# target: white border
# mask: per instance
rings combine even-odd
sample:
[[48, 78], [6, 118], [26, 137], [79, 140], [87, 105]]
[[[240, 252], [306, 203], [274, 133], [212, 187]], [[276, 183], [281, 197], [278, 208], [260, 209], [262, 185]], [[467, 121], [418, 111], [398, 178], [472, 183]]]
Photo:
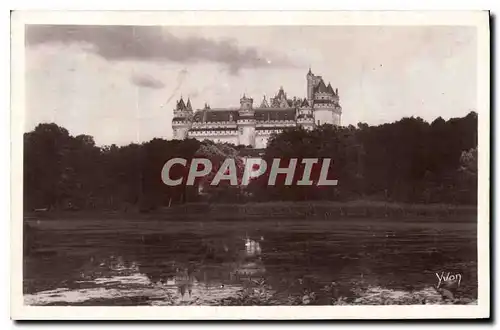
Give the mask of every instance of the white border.
[[[487, 12], [329, 12], [200, 12], [111, 12], [30, 12], [13, 12], [12, 19], [11, 68], [12, 72], [11, 141], [12, 145], [11, 172], [11, 210], [12, 214], [11, 229], [11, 315], [12, 319], [91, 319], [96, 320], [113, 319], [117, 320], [218, 319], [357, 319], [375, 318], [379, 319], [406, 318], [477, 318], [489, 316], [489, 147], [490, 132], [489, 74], [489, 18]], [[478, 251], [478, 305], [464, 306], [369, 306], [231, 307], [74, 307], [23, 306], [22, 294], [22, 138], [24, 130], [24, 24], [32, 24], [167, 25], [329, 25], [464, 25], [477, 27], [478, 53], [478, 80], [479, 148]]]

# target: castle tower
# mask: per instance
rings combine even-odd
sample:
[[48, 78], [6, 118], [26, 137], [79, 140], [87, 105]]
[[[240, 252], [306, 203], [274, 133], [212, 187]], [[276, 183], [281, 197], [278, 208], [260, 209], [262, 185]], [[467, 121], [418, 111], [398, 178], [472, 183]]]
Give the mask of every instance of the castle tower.
[[335, 125], [341, 125], [341, 114], [342, 110], [339, 104], [338, 90], [334, 91], [330, 83], [327, 86], [321, 76], [317, 76], [312, 73], [310, 68], [306, 76], [307, 80], [307, 100], [309, 104], [313, 109], [314, 123], [316, 125], [330, 124]]
[[253, 98], [247, 98], [244, 94], [240, 101], [239, 117], [237, 121], [238, 132], [238, 136], [239, 144], [255, 146], [255, 133], [256, 121], [254, 116], [255, 112], [253, 108]]
[[302, 127], [306, 129], [310, 130], [314, 128], [314, 119], [313, 110], [308, 101], [306, 97], [301, 101], [301, 103], [299, 99], [300, 104], [297, 109], [297, 117], [296, 115], [297, 124]]
[[307, 82], [307, 99], [310, 103], [313, 99], [313, 90], [314, 86], [313, 82], [314, 76], [311, 71], [311, 68], [309, 68], [309, 70], [306, 76]]
[[342, 108], [340, 105], [338, 91], [337, 87], [334, 92], [333, 89], [329, 83], [328, 87], [330, 91], [333, 96], [332, 98], [333, 108], [333, 124], [339, 126], [341, 125], [341, 120]]
[[174, 116], [172, 120], [173, 136], [174, 139], [184, 139], [188, 137], [188, 132], [192, 125], [193, 112], [190, 100], [185, 104], [181, 96], [180, 100], [178, 101], [174, 110]]
[[310, 68], [306, 76], [307, 82], [307, 98], [310, 103], [314, 100], [315, 88], [316, 90], [319, 84], [322, 80], [322, 76], [317, 76], [313, 74]]

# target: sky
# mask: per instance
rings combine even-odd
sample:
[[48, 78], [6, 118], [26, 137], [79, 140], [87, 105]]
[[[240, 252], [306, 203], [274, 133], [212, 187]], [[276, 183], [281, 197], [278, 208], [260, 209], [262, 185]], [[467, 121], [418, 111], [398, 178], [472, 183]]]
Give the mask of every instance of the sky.
[[203, 107], [206, 101], [211, 107], [237, 107], [242, 94], [253, 98], [256, 107], [265, 95], [270, 99], [282, 86], [289, 97], [306, 97], [306, 76], [308, 68], [338, 89], [342, 109], [342, 126], [361, 122], [376, 125], [414, 116], [430, 121], [440, 116], [446, 119], [463, 116], [477, 108], [477, 40], [475, 27], [445, 26], [234, 26], [187, 27], [155, 26], [99, 26], [27, 25], [25, 37], [26, 132], [40, 123], [53, 122], [68, 129], [72, 135], [86, 134], [93, 136], [98, 145], [124, 144], [148, 141], [154, 138], [172, 138], [171, 122], [176, 101], [182, 96], [186, 101], [189, 96], [195, 109]]

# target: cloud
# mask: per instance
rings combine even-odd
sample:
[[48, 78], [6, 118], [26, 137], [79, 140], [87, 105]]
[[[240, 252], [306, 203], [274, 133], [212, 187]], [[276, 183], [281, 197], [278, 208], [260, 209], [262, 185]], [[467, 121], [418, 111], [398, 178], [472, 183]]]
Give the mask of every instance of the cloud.
[[142, 87], [154, 89], [161, 89], [165, 86], [162, 81], [159, 80], [147, 74], [140, 74], [134, 73], [131, 77], [132, 84]]
[[217, 40], [199, 37], [178, 38], [160, 26], [99, 26], [81, 25], [77, 26], [61, 25], [26, 25], [26, 45], [31, 46], [49, 43], [84, 43], [92, 46], [89, 50], [110, 61], [129, 60], [156, 61], [170, 61], [184, 63], [192, 63], [200, 61], [206, 61], [218, 63], [225, 65], [231, 74], [236, 74], [242, 68], [288, 67], [294, 65], [285, 55], [273, 54], [266, 54], [255, 47], [239, 47], [238, 43], [232, 39]]

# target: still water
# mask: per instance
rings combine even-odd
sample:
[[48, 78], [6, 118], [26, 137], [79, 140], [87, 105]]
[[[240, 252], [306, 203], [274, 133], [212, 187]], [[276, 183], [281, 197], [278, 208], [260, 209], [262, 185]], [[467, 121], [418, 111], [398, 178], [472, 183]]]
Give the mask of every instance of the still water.
[[[391, 303], [432, 303], [432, 296], [436, 304], [441, 299], [436, 288], [438, 281], [436, 273], [461, 274], [461, 285], [450, 290], [455, 298], [465, 299], [472, 302], [477, 299], [477, 268], [476, 225], [474, 221], [455, 221], [447, 219], [404, 221], [371, 218], [330, 221], [284, 220], [265, 220], [242, 222], [212, 221], [98, 220], [28, 220], [33, 230], [25, 247], [24, 268], [24, 302], [30, 305], [234, 305], [278, 304], [283, 305], [306, 304], [380, 304], [364, 298], [378, 295]], [[428, 297], [415, 300], [415, 296]]]

